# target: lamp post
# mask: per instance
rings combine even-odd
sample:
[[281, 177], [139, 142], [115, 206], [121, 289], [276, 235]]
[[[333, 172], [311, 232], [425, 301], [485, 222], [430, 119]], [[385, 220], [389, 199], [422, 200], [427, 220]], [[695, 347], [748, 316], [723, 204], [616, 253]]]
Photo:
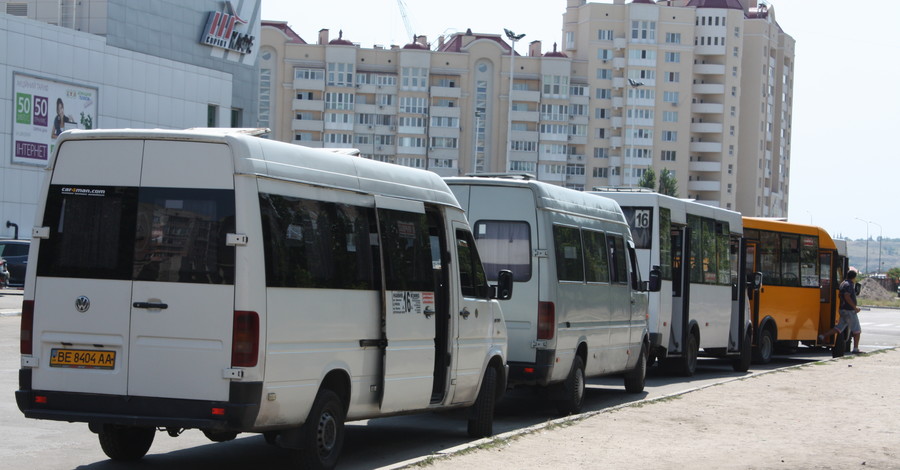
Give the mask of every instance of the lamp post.
[[510, 156], [512, 149], [511, 129], [512, 127], [512, 100], [515, 46], [516, 42], [522, 39], [526, 34], [516, 34], [510, 30], [504, 28], [504, 32], [506, 36], [511, 42], [510, 76], [509, 83], [509, 95], [508, 99], [509, 103], [508, 112], [508, 117], [507, 148], [505, 161], [504, 172], [509, 172]]
[[878, 273], [882, 272], [881, 258], [882, 250], [881, 252], [882, 247], [883, 229], [881, 225], [873, 221], [868, 222], [879, 227], [879, 260], [878, 265], [876, 271]]
[[[630, 134], [631, 134], [630, 156], [628, 158], [628, 173], [633, 173], [634, 147], [635, 136], [634, 133], [634, 129], [636, 117], [636, 108], [637, 88], [644, 85], [644, 84], [629, 78], [628, 82], [632, 90], [632, 105], [631, 128]], [[631, 174], [632, 179], [629, 179], [628, 186], [630, 189], [633, 185], [633, 174]]]
[[869, 271], [868, 261], [869, 249], [868, 243], [869, 239], [869, 226], [870, 222], [865, 220], [858, 217], [855, 217], [856, 220], [859, 220], [865, 222], [867, 226], [866, 239], [866, 273], [870, 272]]

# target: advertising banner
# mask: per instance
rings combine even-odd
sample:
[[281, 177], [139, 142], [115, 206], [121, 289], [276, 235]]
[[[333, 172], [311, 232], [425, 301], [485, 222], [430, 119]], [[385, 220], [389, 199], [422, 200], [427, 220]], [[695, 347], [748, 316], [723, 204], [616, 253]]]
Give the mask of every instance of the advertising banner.
[[96, 127], [98, 89], [91, 87], [14, 73], [13, 102], [12, 163], [46, 165], [59, 133], [71, 129], [91, 129]]

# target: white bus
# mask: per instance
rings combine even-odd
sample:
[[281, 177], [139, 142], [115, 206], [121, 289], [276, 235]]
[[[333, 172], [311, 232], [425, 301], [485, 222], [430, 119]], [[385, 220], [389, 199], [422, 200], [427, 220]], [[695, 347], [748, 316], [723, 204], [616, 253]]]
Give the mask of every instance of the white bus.
[[499, 286], [488, 285], [465, 214], [444, 182], [434, 173], [254, 137], [235, 130], [148, 130], [73, 131], [64, 133], [49, 164], [34, 230], [23, 303], [20, 384], [16, 400], [25, 417], [87, 423], [110, 459], [138, 460], [147, 452], [158, 429], [176, 437], [183, 429], [200, 429], [213, 441], [230, 440], [241, 432], [264, 433], [267, 440], [291, 449], [304, 468], [334, 467], [344, 441], [344, 421], [423, 411], [470, 407], [468, 433], [478, 437], [492, 434], [493, 404], [506, 387], [507, 330], [496, 298], [510, 295], [511, 277], [499, 274]]
[[503, 304], [509, 335], [510, 384], [546, 386], [561, 413], [575, 413], [582, 409], [586, 377], [623, 374], [627, 392], [641, 392], [644, 386], [649, 340], [646, 320], [648, 295], [640, 279], [630, 233], [622, 211], [613, 200], [528, 179], [475, 177], [445, 179], [472, 221], [477, 245], [488, 270], [512, 270], [516, 293], [515, 299]]
[[744, 270], [739, 268], [743, 226], [741, 215], [736, 212], [648, 191], [612, 190], [593, 193], [617, 200], [629, 223], [637, 250], [639, 263], [643, 270], [659, 265], [662, 277], [662, 289], [650, 296], [651, 365], [655, 358], [669, 371], [691, 377], [696, 369], [698, 355], [733, 358], [735, 371], [747, 371], [752, 357], [752, 325], [747, 310]]

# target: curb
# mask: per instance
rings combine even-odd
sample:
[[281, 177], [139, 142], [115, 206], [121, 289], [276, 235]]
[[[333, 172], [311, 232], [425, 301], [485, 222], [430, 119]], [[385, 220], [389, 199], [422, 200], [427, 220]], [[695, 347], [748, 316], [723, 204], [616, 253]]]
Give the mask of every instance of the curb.
[[[838, 358], [825, 358], [819, 361], [793, 365], [787, 367], [763, 371], [738, 377], [734, 377], [723, 381], [691, 388], [658, 397], [613, 406], [605, 409], [592, 411], [551, 420], [538, 424], [470, 442], [449, 448], [437, 451], [430, 455], [418, 457], [401, 462], [380, 467], [376, 470], [396, 470], [410, 468], [431, 460], [441, 460], [463, 452], [483, 446], [492, 445], [498, 445], [504, 441], [520, 436], [534, 433], [548, 428], [575, 423], [601, 414], [614, 412], [625, 408], [647, 404], [665, 400], [728, 383], [750, 379], [765, 375], [799, 368], [818, 363], [832, 362], [858, 356], [850, 355]], [[900, 347], [890, 347], [870, 352], [900, 349]]]

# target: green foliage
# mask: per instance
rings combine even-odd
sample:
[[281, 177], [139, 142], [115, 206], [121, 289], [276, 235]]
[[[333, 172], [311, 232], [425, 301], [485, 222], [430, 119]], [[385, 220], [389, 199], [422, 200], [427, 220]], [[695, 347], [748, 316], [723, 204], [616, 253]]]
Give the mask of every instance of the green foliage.
[[656, 176], [654, 171], [652, 168], [648, 168], [643, 174], [639, 182], [639, 186], [644, 188], [653, 189], [656, 187]]
[[886, 275], [890, 278], [896, 281], [900, 279], [900, 267], [894, 267], [887, 271]]
[[678, 192], [677, 181], [672, 172], [665, 168], [660, 172], [659, 183], [659, 193], [674, 197], [678, 197]]

